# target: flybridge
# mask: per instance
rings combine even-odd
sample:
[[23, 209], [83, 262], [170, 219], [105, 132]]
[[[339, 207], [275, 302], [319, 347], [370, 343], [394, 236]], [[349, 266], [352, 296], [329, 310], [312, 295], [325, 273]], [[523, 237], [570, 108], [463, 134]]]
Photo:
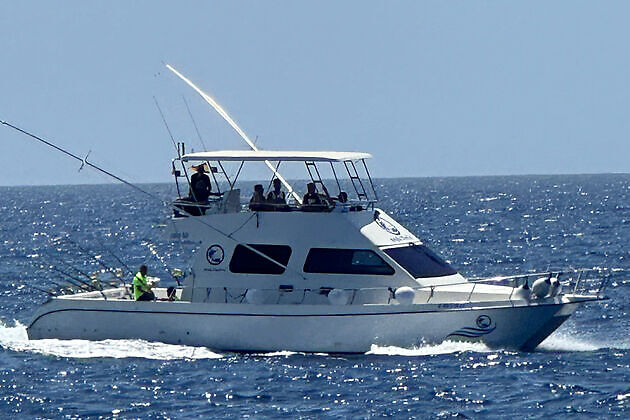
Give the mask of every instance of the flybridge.
[[[187, 183], [192, 183], [192, 176], [189, 176], [186, 163], [190, 162], [197, 163], [196, 167], [203, 165], [203, 171], [212, 175], [213, 196], [208, 202], [196, 200], [192, 196], [182, 197], [181, 191], [178, 198], [186, 207], [181, 210], [198, 215], [215, 208], [220, 212], [232, 212], [241, 210], [234, 205], [226, 205], [227, 200], [240, 201], [240, 190], [235, 187], [238, 178], [245, 163], [257, 163], [264, 162], [271, 170], [272, 174], [264, 194], [268, 195], [273, 179], [280, 179], [286, 188], [289, 207], [282, 207], [283, 211], [289, 211], [293, 209], [302, 209], [308, 211], [330, 211], [334, 208], [356, 211], [372, 208], [378, 198], [365, 160], [371, 158], [371, 154], [360, 152], [311, 151], [231, 150], [221, 150], [190, 153], [183, 153], [172, 162], [173, 172], [179, 190], [179, 178], [185, 178]], [[324, 205], [319, 208], [303, 207], [302, 199], [288, 181], [281, 177], [279, 169], [282, 162], [303, 163], [311, 182]], [[228, 174], [224, 166], [224, 162], [241, 162], [235, 174]], [[325, 185], [320, 172], [325, 168], [329, 168], [328, 172], [333, 179]], [[229, 191], [221, 192], [220, 177], [229, 185]], [[191, 201], [198, 202], [191, 207], [187, 207]], [[201, 211], [194, 210], [199, 207]], [[274, 210], [270, 207], [266, 210]]]
[[[370, 154], [354, 152], [319, 152], [287, 151], [268, 151], [260, 150], [228, 113], [219, 105], [217, 101], [169, 64], [165, 64], [167, 68], [199, 94], [239, 135], [251, 149], [250, 151], [222, 151], [185, 154], [178, 151], [178, 160], [182, 165], [182, 170], [176, 169], [175, 159], [173, 163], [173, 173], [177, 182], [177, 178], [183, 173], [189, 183], [190, 182], [183, 162], [194, 161], [217, 162], [217, 168], [208, 165], [218, 190], [215, 173], [222, 173], [230, 186], [230, 192], [234, 192], [234, 185], [245, 162], [252, 161], [262, 161], [273, 173], [272, 179], [278, 179], [287, 190], [287, 196], [291, 197], [296, 204], [303, 205], [302, 200], [290, 184], [278, 171], [281, 162], [290, 161], [304, 162], [313, 184], [319, 188], [319, 193], [323, 193], [329, 203], [328, 208], [334, 207], [335, 198], [331, 196], [322, 181], [317, 163], [329, 163], [338, 189], [337, 201], [345, 207], [357, 209], [363, 209], [373, 205], [377, 200], [376, 192], [364, 159], [372, 158]], [[343, 164], [356, 194], [357, 205], [352, 205], [346, 192], [342, 190], [342, 186], [334, 166], [335, 162]], [[241, 166], [232, 181], [223, 167], [221, 161], [241, 161]], [[365, 186], [356, 164], [357, 161], [361, 161], [365, 176], [369, 182], [369, 189]], [[231, 198], [240, 199], [240, 190], [236, 190], [237, 195]], [[177, 184], [178, 194], [182, 198]], [[277, 163], [273, 166], [272, 161]], [[223, 205], [224, 211], [227, 206]]]

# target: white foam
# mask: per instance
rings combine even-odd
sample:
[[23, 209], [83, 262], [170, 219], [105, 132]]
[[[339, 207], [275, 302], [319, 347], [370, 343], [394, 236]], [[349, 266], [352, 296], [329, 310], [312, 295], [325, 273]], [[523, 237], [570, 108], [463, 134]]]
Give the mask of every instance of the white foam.
[[613, 341], [607, 342], [598, 342], [598, 340], [585, 337], [576, 337], [575, 334], [563, 333], [558, 333], [558, 332], [551, 335], [538, 346], [539, 350], [549, 351], [570, 352], [585, 352], [596, 351], [602, 349], [630, 349], [630, 343], [618, 342]]
[[382, 346], [372, 345], [371, 350], [366, 354], [401, 356], [426, 356], [447, 354], [463, 352], [472, 352], [485, 353], [494, 351], [482, 343], [477, 343], [454, 341], [445, 341], [439, 344], [430, 345], [428, 344], [413, 348], [404, 348], [389, 346]]
[[265, 353], [255, 353], [255, 356], [260, 357], [287, 357], [299, 354], [301, 353], [290, 351], [283, 350], [281, 351], [277, 351]]
[[161, 360], [194, 359], [215, 359], [223, 357], [221, 354], [215, 353], [206, 348], [198, 347], [175, 345], [137, 340], [114, 340], [92, 341], [75, 339], [71, 340], [48, 339], [38, 340], [29, 340], [27, 334], [25, 326], [16, 321], [15, 326], [10, 327], [0, 323], [0, 347], [17, 352], [30, 352], [61, 357], [78, 358], [141, 358]]

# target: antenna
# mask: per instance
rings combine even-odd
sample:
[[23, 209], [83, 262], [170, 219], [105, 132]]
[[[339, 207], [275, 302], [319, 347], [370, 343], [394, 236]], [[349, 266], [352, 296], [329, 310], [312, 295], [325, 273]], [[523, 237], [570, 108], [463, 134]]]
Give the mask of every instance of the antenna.
[[204, 151], [207, 151], [207, 148], [203, 140], [197, 125], [187, 102], [185, 96], [182, 95], [182, 98], [186, 106], [189, 115], [193, 123], [195, 130], [202, 145], [204, 149]]
[[157, 108], [160, 114], [162, 120], [171, 139], [174, 147], [177, 153], [178, 153], [178, 157], [182, 157], [179, 153], [179, 149], [177, 146], [173, 136], [168, 125], [163, 113], [161, 109], [155, 96], [153, 96], [154, 101]]

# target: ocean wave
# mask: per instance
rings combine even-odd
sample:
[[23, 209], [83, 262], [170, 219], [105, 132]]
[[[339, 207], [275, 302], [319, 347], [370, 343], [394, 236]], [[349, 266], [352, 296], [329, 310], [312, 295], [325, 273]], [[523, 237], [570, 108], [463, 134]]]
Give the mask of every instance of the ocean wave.
[[76, 339], [70, 340], [49, 339], [35, 340], [29, 340], [27, 335], [26, 326], [16, 321], [14, 326], [7, 326], [0, 322], [0, 347], [9, 350], [20, 352], [29, 352], [60, 357], [85, 359], [90, 358], [139, 358], [159, 360], [171, 360], [186, 359], [190, 360], [223, 358], [223, 355], [211, 351], [207, 348], [167, 344], [140, 340], [111, 340], [93, 341]]

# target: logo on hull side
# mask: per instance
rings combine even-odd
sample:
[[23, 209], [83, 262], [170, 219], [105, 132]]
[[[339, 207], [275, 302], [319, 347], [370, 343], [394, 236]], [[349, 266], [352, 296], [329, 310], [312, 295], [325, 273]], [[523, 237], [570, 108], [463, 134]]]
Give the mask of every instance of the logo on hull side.
[[455, 331], [446, 337], [459, 336], [469, 338], [477, 338], [486, 335], [490, 333], [496, 329], [496, 322], [493, 326], [493, 320], [487, 315], [479, 315], [476, 320], [476, 327], [464, 327]]

